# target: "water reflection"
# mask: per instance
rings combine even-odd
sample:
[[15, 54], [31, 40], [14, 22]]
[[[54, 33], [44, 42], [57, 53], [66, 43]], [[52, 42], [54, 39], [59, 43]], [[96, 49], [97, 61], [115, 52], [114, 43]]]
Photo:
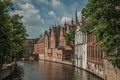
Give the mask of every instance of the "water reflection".
[[75, 68], [71, 66], [61, 64], [45, 61], [28, 61], [24, 62], [18, 62], [18, 66], [15, 71], [9, 78], [10, 79], [5, 79], [8, 80], [103, 80], [99, 78], [89, 73], [88, 73], [85, 71]]

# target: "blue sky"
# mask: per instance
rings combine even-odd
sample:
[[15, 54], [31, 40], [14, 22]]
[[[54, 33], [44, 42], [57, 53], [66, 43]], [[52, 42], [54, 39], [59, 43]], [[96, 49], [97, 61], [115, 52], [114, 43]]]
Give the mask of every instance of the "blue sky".
[[25, 25], [27, 30], [27, 34], [29, 35], [29, 38], [34, 38], [39, 37], [39, 35], [44, 33], [44, 31], [49, 29], [51, 26], [56, 24], [57, 25], [63, 25], [65, 21], [65, 20], [69, 23], [71, 21], [72, 15], [74, 19], [75, 14], [75, 10], [77, 10], [77, 12], [79, 20], [80, 20], [81, 16], [81, 10], [85, 7], [88, 2], [88, 0], [12, 0], [14, 4], [15, 10], [12, 12], [10, 13], [14, 14], [18, 14], [22, 16], [24, 16], [22, 20], [23, 24]]

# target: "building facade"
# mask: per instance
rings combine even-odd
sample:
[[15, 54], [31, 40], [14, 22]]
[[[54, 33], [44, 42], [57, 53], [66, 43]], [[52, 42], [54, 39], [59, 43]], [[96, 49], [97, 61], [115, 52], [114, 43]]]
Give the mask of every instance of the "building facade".
[[84, 25], [84, 22], [82, 21], [81, 20], [80, 24], [78, 24], [75, 35], [75, 66], [83, 69], [86, 69], [87, 65], [87, 37], [86, 33], [82, 32], [81, 29]]
[[34, 49], [35, 47], [34, 52], [34, 54], [38, 54], [41, 52], [39, 51], [41, 47], [39, 49], [39, 46], [42, 46], [44, 47], [44, 58], [45, 60], [54, 61], [60, 62], [63, 61], [72, 61], [73, 55], [74, 57], [74, 52], [73, 47], [70, 47], [72, 46], [66, 44], [65, 35], [70, 33], [71, 30], [76, 27], [76, 25], [78, 21], [77, 15], [77, 11], [76, 12], [76, 16], [75, 14], [76, 21], [74, 22], [72, 17], [72, 19], [70, 24], [66, 23], [66, 20], [63, 26], [58, 25], [57, 27], [56, 25], [51, 27], [48, 31], [45, 31], [44, 36], [44, 44], [42, 45], [42, 43], [39, 43], [35, 44]]
[[24, 57], [28, 58], [33, 52], [34, 45], [37, 39], [26, 39], [25, 44], [25, 50]]
[[88, 33], [87, 38], [87, 70], [88, 70], [96, 74], [99, 74], [100, 76], [104, 76], [104, 65], [103, 61], [106, 56], [106, 53], [101, 51], [100, 48], [101, 47], [96, 41], [96, 37], [94, 33], [92, 32], [94, 31], [92, 31]]
[[44, 41], [44, 37], [41, 36], [37, 42], [36, 43], [35, 45], [34, 43], [34, 49], [33, 53], [34, 55], [38, 55], [39, 60], [40, 59], [44, 59], [45, 49]]
[[64, 35], [69, 32], [70, 28], [70, 26], [69, 26], [65, 23], [64, 27], [58, 26], [59, 27], [53, 26], [53, 27], [48, 30], [50, 31], [46, 31], [44, 36], [46, 36], [44, 38], [45, 42], [44, 40], [45, 48], [45, 60], [56, 61], [58, 62], [67, 60], [71, 60], [71, 59], [73, 52], [72, 48], [71, 47], [66, 45], [66, 43]]

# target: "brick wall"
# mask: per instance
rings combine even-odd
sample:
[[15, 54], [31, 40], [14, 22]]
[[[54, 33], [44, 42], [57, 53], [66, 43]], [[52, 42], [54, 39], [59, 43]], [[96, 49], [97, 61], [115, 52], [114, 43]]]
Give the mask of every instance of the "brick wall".
[[103, 78], [104, 78], [104, 67], [103, 69], [104, 65], [103, 62], [105, 55], [105, 53], [101, 51], [100, 52], [100, 47], [101, 47], [96, 41], [96, 35], [91, 31], [87, 36], [87, 70]]
[[44, 54], [45, 53], [44, 42], [42, 42], [38, 44], [39, 50], [39, 54]]

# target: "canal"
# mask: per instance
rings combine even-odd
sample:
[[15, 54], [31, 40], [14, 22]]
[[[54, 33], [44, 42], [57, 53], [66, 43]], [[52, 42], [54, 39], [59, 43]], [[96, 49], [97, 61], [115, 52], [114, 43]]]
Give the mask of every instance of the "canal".
[[4, 80], [103, 80], [99, 78], [98, 77], [83, 70], [75, 68], [72, 66], [67, 65], [63, 64], [56, 63], [47, 61], [20, 61], [19, 60], [18, 65], [13, 74], [6, 79]]

